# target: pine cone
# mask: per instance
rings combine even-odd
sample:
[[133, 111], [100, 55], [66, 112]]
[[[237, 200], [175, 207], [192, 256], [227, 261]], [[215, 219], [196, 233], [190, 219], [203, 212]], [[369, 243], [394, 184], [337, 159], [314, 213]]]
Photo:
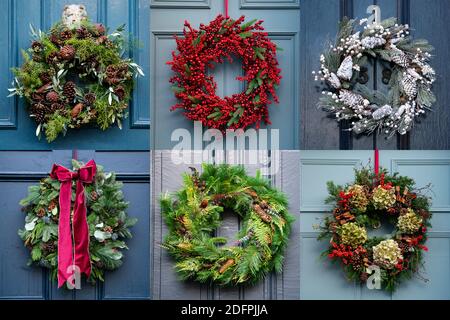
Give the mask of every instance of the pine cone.
[[46, 212], [44, 208], [40, 208], [37, 213], [37, 216], [40, 217], [41, 217], [45, 216]]
[[71, 116], [72, 118], [76, 118], [82, 110], [84, 106], [82, 103], [78, 103], [71, 111]]
[[48, 83], [52, 81], [50, 74], [48, 72], [44, 72], [40, 74], [39, 77], [43, 84], [44, 83]]
[[73, 34], [74, 33], [70, 30], [68, 29], [61, 31], [60, 38], [64, 41], [66, 41], [72, 38]]
[[202, 201], [200, 205], [200, 208], [204, 209], [205, 208], [208, 206], [208, 201], [209, 200], [206, 199], [202, 200]]
[[60, 44], [62, 43], [57, 34], [56, 35], [55, 33], [50, 35], [49, 40], [54, 44], [58, 46], [62, 45]]
[[69, 81], [64, 84], [63, 91], [64, 96], [71, 102], [75, 99], [76, 91], [76, 86], [74, 82], [70, 81]]
[[84, 98], [86, 105], [91, 106], [95, 103], [96, 99], [96, 95], [94, 93], [90, 92], [88, 93], [84, 96]]
[[399, 50], [397, 51], [391, 55], [391, 58], [393, 62], [405, 68], [409, 67], [410, 63], [408, 58], [406, 54], [403, 51]]
[[41, 104], [42, 103], [38, 103], [34, 105], [32, 109], [32, 113], [35, 117], [35, 119], [36, 123], [40, 124], [44, 122], [46, 113], [45, 109], [45, 105]]
[[70, 45], [65, 45], [67, 46], [62, 47], [60, 51], [60, 55], [62, 59], [69, 61], [73, 59], [75, 56], [75, 52], [76, 52], [74, 47]]
[[228, 268], [235, 264], [235, 263], [234, 259], [228, 259], [224, 265], [223, 264], [219, 271], [220, 274], [224, 273]]
[[114, 89], [114, 93], [116, 94], [120, 101], [124, 100], [125, 96], [125, 88], [124, 90], [123, 86], [119, 86]]
[[407, 75], [402, 79], [401, 84], [401, 86], [403, 90], [408, 97], [413, 98], [417, 95], [418, 90], [417, 87], [417, 83], [415, 78], [409, 75]]
[[102, 36], [106, 33], [106, 27], [105, 29], [104, 25], [100, 24], [96, 24], [95, 27], [97, 34], [97, 35]]
[[63, 105], [59, 103], [53, 103], [50, 108], [51, 112], [54, 113], [59, 110], [61, 111], [64, 110], [64, 105]]
[[99, 197], [97, 192], [96, 191], [92, 191], [90, 195], [91, 195], [91, 197], [92, 201], [96, 201], [98, 198]]
[[46, 100], [53, 103], [58, 102], [59, 98], [58, 92], [57, 94], [55, 91], [50, 91], [46, 96]]
[[31, 97], [33, 101], [37, 103], [38, 102], [42, 102], [43, 99], [44, 101], [44, 95], [36, 93], [35, 91], [34, 93], [32, 93]]
[[263, 221], [269, 223], [272, 221], [272, 217], [268, 214], [257, 204], [256, 203], [253, 207], [254, 211], [258, 214]]
[[87, 28], [83, 27], [77, 29], [76, 34], [79, 39], [84, 39], [93, 37], [92, 36], [92, 35]]
[[107, 77], [105, 80], [107, 84], [111, 86], [112, 85], [118, 85], [116, 84], [120, 83], [121, 79], [115, 77], [111, 78]]
[[106, 36], [99, 36], [101, 37], [97, 38], [96, 43], [99, 44], [103, 44], [107, 43], [108, 39], [108, 37]]
[[57, 52], [53, 52], [49, 54], [47, 58], [47, 63], [50, 64], [58, 63], [59, 61], [59, 53]]

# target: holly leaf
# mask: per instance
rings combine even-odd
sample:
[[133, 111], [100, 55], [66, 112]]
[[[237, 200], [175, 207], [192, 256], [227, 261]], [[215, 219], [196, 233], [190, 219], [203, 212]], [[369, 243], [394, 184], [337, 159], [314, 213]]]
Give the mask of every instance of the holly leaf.
[[241, 30], [245, 30], [246, 29], [252, 25], [257, 21], [257, 19], [253, 19], [253, 20], [247, 22], [241, 25]]
[[244, 32], [243, 32], [239, 34], [240, 37], [244, 39], [251, 37], [253, 34], [252, 32], [248, 31]]
[[178, 94], [184, 92], [185, 92], [185, 88], [180, 87], [176, 86], [172, 86], [171, 88], [174, 92]]

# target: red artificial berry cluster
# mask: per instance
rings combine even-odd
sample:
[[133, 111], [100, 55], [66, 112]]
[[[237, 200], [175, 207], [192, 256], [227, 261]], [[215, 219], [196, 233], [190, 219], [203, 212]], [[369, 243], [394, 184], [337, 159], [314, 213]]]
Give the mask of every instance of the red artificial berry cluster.
[[[219, 15], [207, 25], [201, 24], [199, 30], [194, 29], [186, 20], [182, 38], [176, 36], [177, 49], [178, 53], [172, 52], [172, 61], [167, 62], [176, 74], [169, 80], [174, 86], [175, 95], [180, 101], [170, 109], [184, 109], [186, 117], [194, 121], [201, 121], [204, 126], [221, 130], [244, 128], [255, 124], [258, 129], [261, 121], [270, 124], [268, 106], [271, 102], [269, 96], [278, 104], [278, 98], [275, 91], [280, 82], [281, 77], [276, 56], [277, 47], [268, 37], [267, 32], [263, 32], [262, 21], [244, 23], [244, 15], [235, 20]], [[223, 63], [225, 59], [232, 62], [234, 56], [242, 59], [243, 76], [236, 78], [240, 81], [245, 81], [247, 85], [243, 92], [222, 98], [216, 94], [217, 85], [213, 76], [209, 75], [207, 69], [213, 69], [216, 63]]]

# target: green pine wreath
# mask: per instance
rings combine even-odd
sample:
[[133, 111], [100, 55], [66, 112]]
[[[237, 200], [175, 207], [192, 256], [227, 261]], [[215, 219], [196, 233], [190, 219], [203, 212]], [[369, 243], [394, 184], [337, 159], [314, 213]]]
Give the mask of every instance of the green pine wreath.
[[109, 35], [104, 25], [83, 21], [80, 26], [67, 26], [60, 22], [56, 24], [47, 32], [36, 30], [31, 26], [31, 32], [33, 40], [29, 49], [22, 51], [24, 62], [20, 68], [13, 69], [15, 76], [14, 87], [9, 89], [11, 97], [17, 95], [25, 98], [29, 105], [30, 116], [37, 122], [36, 134], [39, 138], [44, 132], [48, 142], [54, 141], [60, 134], [65, 135], [68, 130], [88, 125], [94, 125], [104, 130], [115, 124], [122, 129], [122, 121], [127, 115], [127, 110], [134, 84], [133, 78], [143, 74], [142, 68], [128, 58], [123, 58], [126, 42], [123, 32], [125, 26], [121, 26]]
[[[287, 200], [284, 194], [270, 186], [269, 182], [258, 173], [256, 177], [248, 176], [244, 168], [239, 166], [205, 164], [201, 175], [192, 167], [192, 174], [185, 174], [183, 187], [175, 194], [175, 199], [167, 194], [161, 198], [162, 213], [169, 230], [162, 246], [176, 259], [175, 269], [183, 280], [190, 279], [204, 283], [209, 282], [225, 286], [244, 283], [254, 284], [271, 271], [281, 272], [284, 258], [283, 253], [288, 241], [292, 223], [294, 219], [288, 212]], [[241, 218], [241, 226], [237, 240], [232, 246], [226, 245], [228, 239], [215, 236], [215, 230], [221, 225], [221, 215], [225, 210], [231, 210]]]
[[[133, 236], [129, 228], [136, 224], [137, 219], [129, 217], [126, 213], [128, 204], [124, 199], [122, 192], [122, 183], [117, 181], [114, 173], [106, 173], [101, 166], [97, 165], [97, 171], [94, 183], [85, 185], [87, 216], [90, 238], [90, 244], [89, 248], [91, 263], [91, 275], [87, 281], [94, 284], [97, 280], [104, 281], [104, 274], [106, 270], [114, 270], [122, 266], [123, 250], [128, 248], [124, 240]], [[60, 181], [48, 177], [41, 180], [39, 184], [30, 186], [28, 196], [19, 202], [26, 216], [24, 229], [20, 229], [18, 233], [25, 245], [30, 251], [31, 257], [28, 265], [35, 265], [49, 269], [51, 278], [56, 280], [58, 264], [57, 249], [58, 244], [59, 198]], [[74, 170], [84, 167], [83, 163], [73, 160]], [[74, 181], [72, 187], [72, 195], [75, 195], [76, 181]]]

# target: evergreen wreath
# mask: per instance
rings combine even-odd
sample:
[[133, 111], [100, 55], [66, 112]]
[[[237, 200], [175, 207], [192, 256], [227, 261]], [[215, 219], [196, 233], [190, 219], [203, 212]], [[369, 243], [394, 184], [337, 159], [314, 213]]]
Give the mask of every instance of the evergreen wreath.
[[34, 118], [37, 124], [36, 134], [39, 138], [44, 131], [48, 142], [54, 141], [61, 133], [65, 134], [69, 128], [77, 128], [89, 124], [95, 124], [103, 130], [115, 123], [122, 129], [122, 120], [127, 116], [126, 112], [134, 83], [133, 76], [143, 75], [142, 69], [130, 59], [122, 58], [125, 42], [123, 34], [124, 26], [120, 27], [110, 35], [106, 35], [106, 28], [100, 24], [94, 24], [88, 21], [84, 21], [77, 27], [58, 23], [52, 27], [48, 33], [36, 30], [30, 25], [33, 41], [30, 49], [22, 51], [24, 62], [20, 68], [13, 69], [15, 74], [14, 87], [10, 89], [10, 96], [18, 95], [25, 98], [30, 105], [30, 116]]
[[[391, 138], [396, 132], [403, 135], [411, 129], [416, 119], [426, 113], [437, 100], [431, 90], [436, 77], [435, 71], [429, 64], [433, 47], [425, 40], [412, 40], [410, 34], [408, 25], [397, 24], [395, 17], [383, 21], [379, 24], [375, 24], [364, 26], [364, 30], [355, 32], [355, 20], [344, 19], [340, 24], [336, 44], [330, 46], [320, 58], [321, 68], [317, 75], [314, 71], [316, 81], [320, 80], [326, 82], [327, 89], [323, 93], [318, 105], [334, 116], [338, 121], [345, 120], [351, 121], [351, 130], [357, 134], [364, 133], [371, 133], [377, 130], [386, 134]], [[380, 91], [373, 91], [363, 84], [367, 81], [367, 65], [369, 60], [382, 62], [387, 68], [383, 73], [383, 82], [389, 86], [389, 92], [387, 96]], [[359, 24], [364, 24], [368, 19], [362, 19]]]
[[[183, 280], [191, 279], [201, 282], [213, 282], [220, 285], [234, 285], [244, 283], [255, 283], [273, 270], [281, 273], [283, 262], [283, 252], [287, 244], [293, 218], [288, 211], [286, 198], [284, 194], [271, 187], [268, 181], [260, 177], [259, 172], [256, 177], [248, 176], [243, 167], [237, 166], [205, 164], [201, 176], [194, 168], [191, 174], [184, 174], [184, 186], [176, 194], [175, 200], [169, 195], [163, 196], [161, 200], [162, 213], [169, 230], [163, 245], [176, 260], [175, 268]], [[227, 239], [212, 235], [220, 225], [220, 215], [225, 210], [233, 210], [242, 220], [237, 242], [230, 246], [225, 246]]]
[[[124, 239], [133, 237], [129, 228], [136, 224], [137, 219], [128, 217], [125, 211], [129, 205], [124, 200], [121, 189], [123, 183], [116, 181], [115, 173], [106, 173], [101, 166], [97, 166], [97, 172], [94, 183], [85, 186], [86, 202], [88, 215], [87, 219], [89, 228], [90, 242], [89, 248], [91, 264], [91, 275], [88, 281], [94, 284], [97, 280], [104, 281], [104, 274], [106, 270], [113, 270], [119, 268], [122, 264], [123, 255], [122, 250], [128, 248]], [[26, 215], [25, 227], [17, 232], [32, 255], [28, 265], [34, 264], [49, 269], [51, 278], [56, 280], [58, 264], [57, 250], [58, 240], [59, 205], [58, 198], [61, 184], [58, 180], [48, 177], [41, 180], [39, 184], [30, 186], [28, 196], [19, 202]], [[75, 170], [83, 167], [83, 163], [73, 160], [72, 163]], [[73, 196], [75, 193], [76, 181], [72, 181]]]
[[[184, 25], [183, 38], [175, 37], [178, 53], [172, 52], [172, 61], [167, 62], [176, 74], [169, 81], [174, 84], [172, 88], [180, 102], [173, 106], [171, 110], [184, 109], [186, 118], [195, 121], [201, 121], [204, 126], [221, 130], [245, 128], [254, 124], [259, 128], [261, 120], [270, 125], [268, 109], [271, 94], [274, 101], [279, 102], [275, 91], [279, 84], [281, 78], [276, 57], [277, 46], [268, 38], [267, 32], [263, 32], [262, 21], [254, 20], [244, 23], [244, 15], [236, 20], [219, 15], [207, 25], [200, 24], [200, 30], [195, 29], [186, 21]], [[233, 63], [233, 57], [241, 58], [244, 75], [235, 78], [240, 81], [246, 81], [246, 89], [242, 92], [223, 98], [219, 97], [216, 93], [217, 85], [213, 76], [207, 74], [207, 69], [213, 69], [216, 63], [223, 63], [224, 58]]]
[[[340, 262], [349, 279], [365, 283], [372, 272], [370, 268], [377, 265], [380, 269], [381, 286], [388, 291], [394, 291], [402, 281], [418, 275], [419, 268], [423, 265], [423, 250], [429, 251], [424, 245], [427, 239], [427, 228], [431, 227], [430, 220], [432, 215], [429, 211], [429, 199], [416, 190], [414, 181], [408, 177], [401, 176], [397, 174], [389, 175], [386, 170], [382, 170], [379, 180], [368, 168], [355, 169], [355, 181], [343, 187], [335, 185], [332, 181], [327, 183], [330, 196], [325, 202], [334, 205], [333, 215], [324, 219], [324, 223], [320, 226], [321, 232], [318, 239], [330, 239], [330, 247], [322, 253], [334, 262]], [[395, 227], [390, 237], [368, 237], [367, 228], [378, 229], [384, 221]]]

